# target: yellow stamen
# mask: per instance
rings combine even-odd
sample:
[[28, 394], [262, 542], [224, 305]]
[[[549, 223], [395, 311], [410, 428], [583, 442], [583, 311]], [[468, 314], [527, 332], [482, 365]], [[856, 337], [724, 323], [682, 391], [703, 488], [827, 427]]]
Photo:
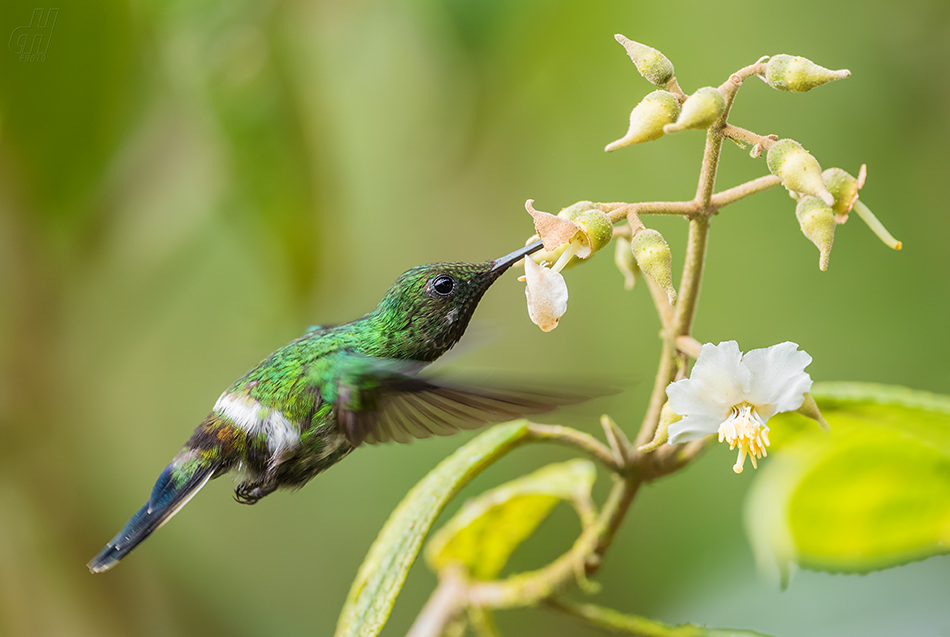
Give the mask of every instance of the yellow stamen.
[[739, 448], [737, 461], [733, 468], [736, 473], [742, 473], [746, 457], [750, 458], [754, 468], [757, 468], [757, 459], [767, 456], [767, 448], [770, 443], [767, 429], [752, 405], [744, 403], [733, 407], [732, 414], [720, 427], [718, 431], [720, 442], [727, 441], [730, 446], [730, 450]]

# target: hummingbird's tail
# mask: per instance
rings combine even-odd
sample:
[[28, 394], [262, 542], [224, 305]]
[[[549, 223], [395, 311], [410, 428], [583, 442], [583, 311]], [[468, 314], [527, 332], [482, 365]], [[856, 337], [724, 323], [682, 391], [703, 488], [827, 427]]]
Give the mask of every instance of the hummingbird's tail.
[[115, 566], [120, 560], [172, 517], [211, 479], [221, 463], [205, 463], [196, 458], [177, 458], [164, 469], [154, 486], [150, 498], [131, 518], [120, 531], [87, 565], [92, 573], [103, 572]]

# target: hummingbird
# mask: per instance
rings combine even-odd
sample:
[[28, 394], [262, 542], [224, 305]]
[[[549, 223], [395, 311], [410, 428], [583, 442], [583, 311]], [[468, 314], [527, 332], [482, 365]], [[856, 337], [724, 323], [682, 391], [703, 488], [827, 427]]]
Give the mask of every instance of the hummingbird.
[[419, 376], [419, 371], [451, 349], [461, 338], [483, 294], [513, 264], [543, 247], [540, 240], [497, 259], [481, 263], [445, 262], [418, 266], [402, 273], [374, 310], [349, 323], [311, 328], [249, 370], [220, 395], [209, 414], [158, 477], [149, 498], [117, 534], [87, 565], [93, 574], [110, 569], [186, 505], [209, 480], [232, 472], [239, 478], [234, 497], [239, 503], [252, 504], [278, 489], [297, 489], [365, 443], [404, 442], [543, 412], [586, 397], [554, 392], [455, 384]]

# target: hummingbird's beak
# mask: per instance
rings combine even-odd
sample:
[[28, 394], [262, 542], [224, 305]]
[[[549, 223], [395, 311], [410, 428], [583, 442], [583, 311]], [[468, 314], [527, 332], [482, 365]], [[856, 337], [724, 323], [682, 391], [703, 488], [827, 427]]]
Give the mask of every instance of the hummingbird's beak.
[[496, 278], [502, 274], [515, 263], [527, 256], [542, 249], [543, 245], [543, 241], [539, 240], [535, 242], [499, 258], [494, 260], [490, 273]]

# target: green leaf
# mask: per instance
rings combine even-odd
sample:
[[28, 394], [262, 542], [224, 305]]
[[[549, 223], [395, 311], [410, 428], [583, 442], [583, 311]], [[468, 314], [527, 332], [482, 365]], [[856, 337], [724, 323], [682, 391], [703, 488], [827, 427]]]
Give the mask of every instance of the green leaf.
[[856, 383], [816, 384], [812, 394], [832, 428], [830, 434], [823, 434], [808, 420], [795, 414], [783, 414], [768, 421], [775, 448], [781, 449], [759, 473], [746, 501], [746, 526], [759, 564], [767, 569], [774, 563], [785, 582], [792, 562], [814, 570], [863, 573], [950, 552], [950, 397], [896, 387]]
[[500, 457], [527, 440], [529, 433], [527, 420], [518, 420], [491, 428], [459, 449], [435, 468], [412, 489], [393, 512], [366, 556], [353, 583], [338, 620], [336, 637], [353, 636], [368, 637], [377, 635], [384, 626], [409, 570], [419, 551], [423, 540], [435, 519], [446, 505], [470, 480]]
[[452, 565], [463, 565], [471, 577], [479, 579], [493, 579], [499, 574], [514, 550], [533, 533], [560, 500], [575, 501], [581, 511], [589, 508], [590, 494], [596, 475], [595, 465], [587, 460], [574, 460], [550, 465], [484, 493], [466, 503], [462, 509], [432, 537], [426, 548], [426, 561], [432, 569], [438, 571]]
[[622, 633], [636, 635], [640, 637], [768, 637], [760, 633], [748, 630], [712, 629], [691, 625], [683, 625], [673, 626], [640, 616], [632, 615], [592, 604], [579, 603], [563, 599], [547, 601], [549, 606], [612, 633]]

